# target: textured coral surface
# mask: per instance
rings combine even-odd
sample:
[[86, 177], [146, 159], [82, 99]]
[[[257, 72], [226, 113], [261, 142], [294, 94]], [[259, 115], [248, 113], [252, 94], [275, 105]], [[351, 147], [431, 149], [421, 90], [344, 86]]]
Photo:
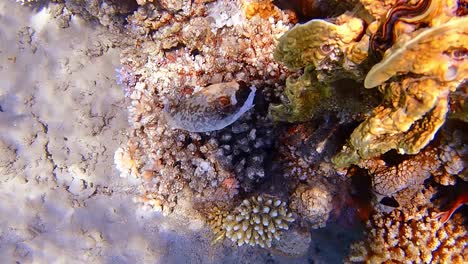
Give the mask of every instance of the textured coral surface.
[[434, 213], [429, 213], [428, 209], [421, 209], [416, 216], [412, 216], [397, 210], [388, 215], [377, 215], [373, 217], [369, 224], [370, 230], [365, 240], [352, 245], [348, 262], [357, 263], [456, 263], [466, 263], [468, 260], [468, 234], [465, 226], [463, 222], [463, 218], [459, 215], [445, 224], [433, 218]]

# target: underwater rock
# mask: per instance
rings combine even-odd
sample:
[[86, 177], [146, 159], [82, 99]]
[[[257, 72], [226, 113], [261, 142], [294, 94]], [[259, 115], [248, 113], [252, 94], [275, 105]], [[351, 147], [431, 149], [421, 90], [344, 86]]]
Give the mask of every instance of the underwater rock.
[[302, 229], [294, 225], [288, 232], [281, 232], [279, 240], [275, 240], [272, 242], [272, 246], [270, 250], [274, 253], [283, 255], [287, 256], [296, 257], [303, 256], [308, 253], [311, 241], [312, 241], [311, 234], [309, 229]]
[[333, 190], [334, 188], [323, 182], [317, 181], [311, 186], [303, 184], [298, 186], [292, 195], [291, 198], [290, 208], [308, 222], [312, 228], [318, 228], [325, 227], [326, 223], [333, 208], [332, 200], [333, 198]]
[[193, 94], [189, 98], [170, 106], [166, 104], [164, 110], [164, 114], [169, 126], [173, 129], [181, 129], [192, 132], [205, 132], [219, 130], [235, 122], [240, 116], [253, 107], [253, 102], [256, 90], [255, 86], [251, 86], [249, 92], [245, 87], [241, 87], [237, 82], [229, 82], [210, 85]]

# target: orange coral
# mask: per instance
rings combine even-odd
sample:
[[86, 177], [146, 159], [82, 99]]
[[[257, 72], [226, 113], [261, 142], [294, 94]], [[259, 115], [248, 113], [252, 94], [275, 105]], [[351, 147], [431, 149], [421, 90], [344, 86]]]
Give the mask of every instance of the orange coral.
[[275, 18], [279, 17], [281, 11], [274, 5], [272, 0], [242, 0], [242, 4], [241, 5], [243, 9], [244, 13], [248, 19], [250, 19], [256, 15], [259, 15], [262, 19], [267, 19], [271, 17], [275, 17]]

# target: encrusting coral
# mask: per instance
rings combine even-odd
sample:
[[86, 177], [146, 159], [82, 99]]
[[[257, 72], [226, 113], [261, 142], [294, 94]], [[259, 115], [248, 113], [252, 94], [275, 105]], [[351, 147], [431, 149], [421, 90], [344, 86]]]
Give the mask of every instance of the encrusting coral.
[[228, 238], [239, 246], [246, 244], [253, 246], [258, 245], [262, 247], [271, 247], [272, 240], [280, 240], [281, 230], [288, 230], [290, 224], [294, 219], [285, 202], [273, 197], [266, 195], [260, 195], [243, 200], [241, 204], [234, 209], [231, 213], [227, 214], [217, 208], [212, 212], [209, 221], [217, 237], [214, 240], [218, 240], [224, 237]]
[[441, 163], [437, 156], [437, 149], [426, 149], [418, 155], [409, 158], [394, 166], [388, 166], [383, 160], [375, 159], [363, 161], [360, 167], [367, 169], [372, 179], [372, 186], [374, 191], [379, 194], [387, 196], [390, 196], [403, 189], [414, 186], [420, 186], [428, 178], [440, 168]]
[[358, 242], [352, 245], [350, 254], [346, 262], [351, 263], [458, 263], [466, 263], [468, 260], [468, 234], [463, 222], [463, 217], [457, 215], [445, 224], [433, 218], [436, 214], [426, 209], [422, 209], [416, 214], [410, 215], [399, 210], [395, 210], [389, 214], [378, 214], [373, 217], [368, 225], [370, 231], [364, 241]]

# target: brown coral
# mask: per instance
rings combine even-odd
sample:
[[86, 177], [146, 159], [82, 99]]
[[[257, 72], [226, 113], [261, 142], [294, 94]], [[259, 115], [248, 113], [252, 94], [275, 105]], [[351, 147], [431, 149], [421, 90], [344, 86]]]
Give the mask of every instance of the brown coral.
[[[370, 88], [381, 85], [381, 89], [386, 97], [386, 102], [374, 110], [370, 117], [361, 124], [352, 134], [348, 145], [334, 159], [334, 163], [339, 167], [345, 167], [362, 159], [369, 159], [380, 155], [391, 149], [395, 149], [402, 154], [416, 154], [432, 140], [435, 134], [444, 123], [446, 115], [449, 110], [448, 103], [449, 95], [457, 90], [462, 84], [468, 72], [468, 64], [466, 60], [466, 43], [468, 43], [468, 17], [456, 17], [452, 12], [456, 2], [448, 0], [446, 1], [432, 1], [428, 12], [415, 17], [421, 20], [411, 22], [427, 21], [431, 27], [417, 29], [413, 27], [397, 33], [396, 43], [386, 52], [382, 61], [374, 66], [368, 73], [364, 82], [365, 87]], [[388, 30], [394, 30], [391, 26]]]
[[389, 196], [403, 189], [414, 186], [419, 186], [437, 170], [442, 165], [437, 156], [437, 150], [433, 149], [426, 149], [418, 155], [411, 157], [395, 166], [389, 166], [381, 159], [368, 160], [361, 163], [361, 167], [368, 169], [372, 177], [372, 185], [375, 192], [382, 195]]
[[353, 131], [348, 145], [341, 153], [334, 157], [334, 163], [339, 167], [344, 167], [350, 164], [355, 164], [358, 160], [372, 158], [395, 148], [400, 154], [416, 154], [431, 141], [440, 127], [444, 124], [446, 114], [448, 110], [448, 98], [449, 92], [454, 90], [459, 86], [459, 81], [441, 83], [431, 78], [413, 79], [408, 78], [400, 82], [394, 82], [386, 84], [382, 87], [386, 96], [386, 102], [375, 109], [371, 115]]
[[463, 223], [464, 218], [458, 215], [444, 225], [439, 221], [432, 219], [435, 213], [431, 213], [426, 209], [421, 209], [418, 215], [411, 216], [397, 209], [388, 215], [382, 214], [375, 215], [367, 226], [370, 230], [365, 240], [352, 245], [350, 254], [346, 262], [355, 263], [416, 263], [466, 263], [468, 260], [468, 235], [466, 227]]
[[256, 15], [257, 15], [264, 19], [267, 19], [271, 17], [279, 17], [281, 13], [281, 11], [273, 4], [273, 0], [241, 0], [241, 6], [244, 12], [245, 16], [249, 19], [250, 19]]

